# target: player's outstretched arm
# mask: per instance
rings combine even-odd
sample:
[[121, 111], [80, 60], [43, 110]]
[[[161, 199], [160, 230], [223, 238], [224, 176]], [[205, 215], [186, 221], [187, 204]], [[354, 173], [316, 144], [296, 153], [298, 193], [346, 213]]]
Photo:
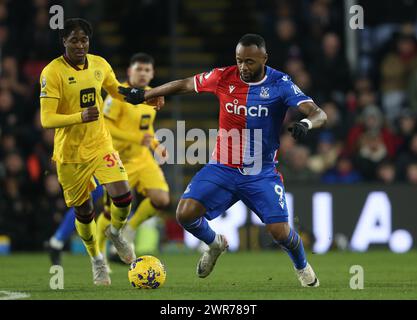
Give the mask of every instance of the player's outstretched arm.
[[[119, 93], [125, 96], [125, 100], [130, 103], [134, 104], [138, 104], [146, 101], [150, 101], [155, 98], [171, 95], [182, 94], [194, 92], [194, 78], [190, 77], [185, 79], [177, 80], [170, 82], [146, 91], [141, 89], [135, 88], [131, 88], [119, 87]], [[155, 106], [158, 108], [159, 106]]]
[[293, 137], [297, 140], [306, 136], [309, 130], [314, 128], [318, 128], [322, 126], [326, 123], [327, 119], [326, 113], [313, 102], [308, 101], [302, 103], [298, 106], [298, 110], [307, 116], [307, 117], [298, 122], [294, 123], [294, 125], [288, 129], [292, 134]]
[[79, 112], [72, 114], [58, 114], [57, 111], [59, 100], [54, 98], [40, 98], [41, 110], [41, 123], [42, 127], [47, 129], [52, 128], [58, 128], [70, 126], [76, 124], [94, 121], [98, 120], [99, 116], [99, 112], [97, 107], [93, 107], [87, 108], [81, 112]]

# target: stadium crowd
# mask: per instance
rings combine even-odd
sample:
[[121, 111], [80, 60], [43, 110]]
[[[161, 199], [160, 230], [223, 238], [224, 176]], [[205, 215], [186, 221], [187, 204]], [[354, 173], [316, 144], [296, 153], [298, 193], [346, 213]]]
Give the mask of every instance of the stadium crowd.
[[[404, 12], [392, 13], [390, 21], [382, 23], [372, 16], [364, 30], [358, 30], [359, 53], [357, 71], [352, 71], [345, 54], [343, 11], [338, 1], [322, 0], [305, 1], [259, 1], [254, 15], [258, 33], [265, 37], [269, 54], [269, 65], [287, 72], [304, 92], [314, 98], [327, 114], [328, 120], [325, 130], [311, 131], [306, 140], [298, 145], [286, 130], [282, 132], [279, 168], [287, 183], [312, 182], [332, 184], [343, 183], [376, 182], [385, 184], [402, 183], [417, 184], [417, 11], [417, 3], [411, 2], [411, 8], [404, 7]], [[39, 74], [44, 66], [61, 53], [57, 33], [49, 30], [50, 4], [65, 2], [43, 0], [21, 1], [0, 0], [0, 234], [11, 234], [16, 248], [31, 248], [43, 242], [53, 231], [66, 209], [51, 159], [54, 131], [41, 129], [39, 115]], [[71, 1], [73, 11], [70, 16], [88, 12], [94, 25], [100, 22], [100, 13], [105, 9], [94, 0]], [[95, 50], [106, 49], [98, 37]]]

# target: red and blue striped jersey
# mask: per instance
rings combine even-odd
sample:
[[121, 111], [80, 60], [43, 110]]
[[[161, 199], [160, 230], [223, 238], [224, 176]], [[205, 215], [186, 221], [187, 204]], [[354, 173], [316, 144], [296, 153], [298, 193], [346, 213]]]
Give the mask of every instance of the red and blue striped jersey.
[[216, 68], [208, 72], [202, 73], [194, 76], [195, 92], [211, 92], [217, 96], [220, 104], [219, 123], [219, 129], [215, 147], [212, 154], [212, 163], [219, 163], [233, 167], [240, 167], [251, 166], [255, 160], [261, 160], [263, 165], [274, 163], [275, 154], [279, 147], [279, 136], [286, 112], [289, 107], [296, 107], [302, 103], [313, 100], [307, 96], [293, 83], [288, 75], [267, 66], [265, 76], [261, 81], [254, 83], [247, 83], [241, 80], [237, 65], [221, 68]]

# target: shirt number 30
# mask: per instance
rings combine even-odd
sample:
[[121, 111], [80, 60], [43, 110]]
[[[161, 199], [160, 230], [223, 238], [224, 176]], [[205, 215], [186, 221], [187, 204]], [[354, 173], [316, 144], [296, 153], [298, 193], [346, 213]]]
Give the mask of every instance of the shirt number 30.
[[113, 166], [117, 163], [121, 168], [122, 166], [122, 164], [120, 159], [117, 153], [112, 153], [104, 156], [103, 159], [107, 162], [106, 166], [109, 167], [115, 167]]

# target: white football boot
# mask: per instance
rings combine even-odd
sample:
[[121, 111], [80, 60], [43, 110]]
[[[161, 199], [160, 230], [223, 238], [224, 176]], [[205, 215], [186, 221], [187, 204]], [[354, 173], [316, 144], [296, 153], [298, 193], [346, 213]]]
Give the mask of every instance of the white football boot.
[[316, 276], [314, 271], [309, 263], [308, 262], [306, 266], [304, 269], [300, 269], [300, 270], [295, 269], [297, 276], [300, 282], [303, 287], [319, 287], [319, 280]]
[[131, 245], [123, 238], [122, 233], [123, 232], [119, 232], [117, 236], [111, 232], [110, 224], [106, 229], [105, 232], [106, 237], [111, 241], [116, 249], [119, 256], [122, 261], [127, 264], [131, 264], [136, 258], [135, 252], [134, 251]]
[[207, 277], [213, 269], [219, 256], [228, 249], [228, 244], [224, 235], [216, 234], [215, 240], [209, 245], [207, 250], [204, 251], [197, 265], [197, 273], [198, 277], [203, 278]]
[[108, 267], [104, 260], [103, 259], [99, 259], [95, 260], [92, 259], [92, 263], [93, 281], [95, 285], [102, 286], [107, 286], [111, 284], [111, 280], [108, 271]]
[[136, 236], [136, 230], [131, 227], [131, 226], [127, 224], [125, 227], [123, 227], [121, 231], [124, 238], [132, 247], [134, 250], [134, 244]]

